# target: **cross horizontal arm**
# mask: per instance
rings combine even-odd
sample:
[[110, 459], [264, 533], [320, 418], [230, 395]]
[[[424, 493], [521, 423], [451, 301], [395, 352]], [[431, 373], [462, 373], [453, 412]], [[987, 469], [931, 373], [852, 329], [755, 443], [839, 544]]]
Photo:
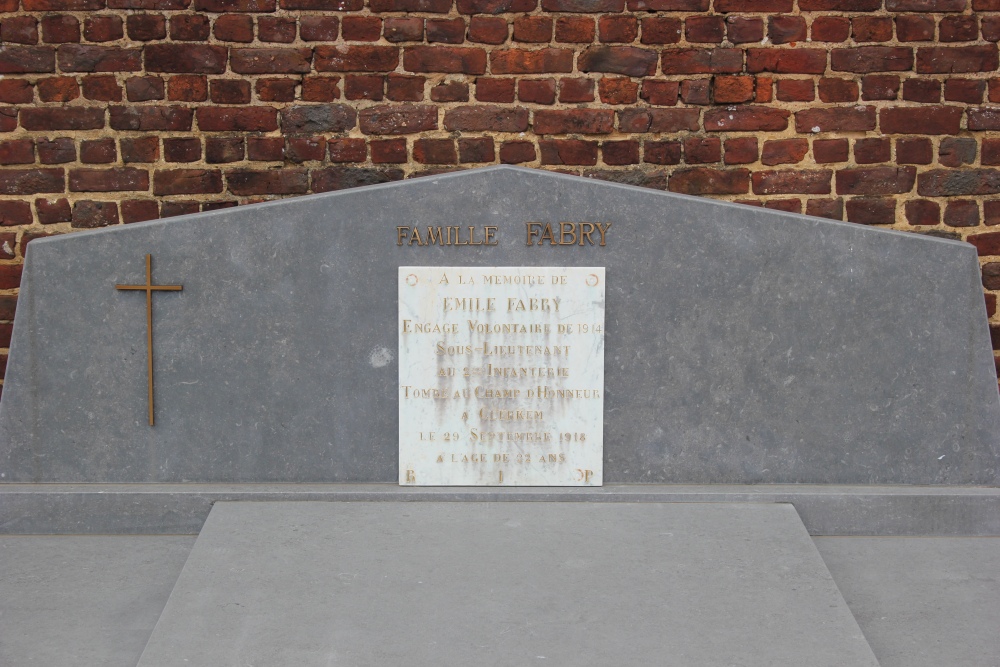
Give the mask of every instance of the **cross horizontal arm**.
[[123, 290], [148, 290], [146, 289], [157, 291], [182, 291], [182, 285], [149, 285], [151, 286], [144, 285], [115, 285], [116, 289]]

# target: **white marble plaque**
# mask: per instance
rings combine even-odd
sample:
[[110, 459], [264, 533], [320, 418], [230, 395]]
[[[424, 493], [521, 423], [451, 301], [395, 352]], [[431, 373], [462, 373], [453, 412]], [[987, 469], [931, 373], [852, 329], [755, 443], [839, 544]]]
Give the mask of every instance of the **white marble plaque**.
[[605, 270], [601, 267], [399, 267], [399, 483], [405, 485], [600, 486], [603, 480], [603, 433]]

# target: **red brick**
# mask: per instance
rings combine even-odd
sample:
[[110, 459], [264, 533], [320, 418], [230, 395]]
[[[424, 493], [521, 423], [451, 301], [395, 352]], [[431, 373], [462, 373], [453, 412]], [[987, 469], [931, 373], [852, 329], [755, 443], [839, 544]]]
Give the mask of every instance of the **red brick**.
[[[285, 73], [308, 73], [311, 69], [311, 62], [312, 50], [308, 48], [300, 49], [270, 48], [244, 48], [231, 50], [230, 64], [233, 71], [238, 73], [246, 74]], [[316, 68], [320, 70], [318, 62]]]
[[[557, 17], [555, 25], [555, 41], [559, 42], [574, 43], [589, 43], [593, 41], [595, 37], [595, 23], [593, 18], [580, 16], [570, 16], [566, 17]], [[679, 27], [680, 22], [676, 21]]]
[[993, 15], [983, 17], [982, 24], [982, 35], [983, 39], [993, 42], [1000, 41], [1000, 16]]
[[959, 132], [962, 115], [962, 107], [932, 106], [930, 107], [898, 107], [882, 109], [879, 114], [879, 122], [881, 131], [885, 134], [955, 134]]
[[954, 47], [921, 47], [917, 49], [916, 68], [917, 73], [956, 73], [988, 71], [995, 71], [1000, 63], [998, 56], [998, 49], [996, 43], [978, 46]]
[[132, 223], [155, 219], [159, 217], [158, 205], [156, 200], [127, 200], [122, 202], [121, 211], [122, 223]]
[[243, 131], [254, 132], [261, 131], [265, 132], [277, 130], [277, 117], [276, 110], [271, 107], [264, 107], [246, 106], [248, 107], [225, 108], [201, 107], [196, 112], [199, 130], [208, 132], [219, 131]]
[[[1000, 109], [988, 107], [981, 107], [977, 108], [969, 108], [967, 114], [968, 129], [973, 131], [984, 130], [993, 130], [1000, 129]], [[953, 109], [957, 107], [949, 107]]]
[[867, 101], [882, 100], [895, 100], [898, 96], [900, 85], [900, 80], [898, 76], [890, 75], [870, 75], [862, 77], [862, 99]]
[[470, 20], [469, 25], [468, 37], [469, 41], [488, 44], [502, 44], [508, 39], [508, 26], [507, 21], [502, 18], [496, 17], [473, 16]]
[[978, 21], [975, 16], [947, 16], [942, 18], [939, 24], [939, 40], [942, 42], [951, 42], [974, 41], [978, 38], [979, 28]]
[[918, 193], [924, 196], [975, 196], [1000, 193], [1000, 171], [993, 169], [935, 169], [920, 174], [918, 178]]
[[746, 102], [753, 100], [755, 83], [753, 77], [747, 76], [716, 76], [714, 80], [713, 93], [715, 102], [721, 104]]
[[911, 226], [936, 225], [940, 222], [940, 208], [937, 203], [929, 200], [912, 200], [906, 202], [904, 208], [907, 221]]
[[638, 22], [636, 18], [632, 16], [601, 16], [598, 20], [598, 33], [600, 42], [613, 43], [631, 43], [638, 37]]
[[198, 213], [200, 208], [198, 201], [172, 201], [170, 202], [163, 202], [160, 211], [160, 217], [165, 218]]
[[724, 163], [728, 165], [743, 164], [749, 164], [757, 161], [758, 157], [758, 141], [756, 137], [738, 137], [725, 140], [724, 146]]
[[47, 77], [49, 78], [40, 79], [36, 82], [40, 100], [44, 102], [66, 102], [77, 98], [81, 94], [77, 80], [73, 77]]
[[3, 19], [0, 25], [0, 38], [4, 43], [35, 44], [38, 42], [38, 33], [37, 22], [35, 18], [31, 16], [14, 16]]
[[406, 139], [392, 139], [390, 140], [373, 140], [370, 145], [372, 162], [376, 164], [402, 164], [408, 161]]
[[314, 102], [329, 102], [340, 98], [340, 93], [339, 84], [340, 82], [340, 77], [307, 77], [302, 80], [302, 100]]
[[694, 79], [681, 82], [680, 87], [680, 98], [684, 103], [692, 105], [707, 105], [711, 104], [711, 81], [708, 79]]
[[667, 75], [679, 74], [740, 73], [743, 69], [743, 51], [739, 49], [716, 48], [712, 49], [664, 49], [661, 53], [661, 65], [663, 73]]
[[809, 146], [806, 139], [765, 140], [761, 156], [761, 160], [764, 165], [772, 166], [782, 164], [794, 164], [802, 161], [808, 152]]
[[889, 139], [883, 138], [869, 138], [867, 139], [857, 139], [854, 143], [854, 151], [855, 161], [859, 164], [871, 164], [891, 161], [891, 143]]
[[359, 115], [361, 131], [367, 134], [389, 135], [398, 134], [408, 134], [430, 130], [437, 129], [437, 107], [426, 105], [380, 105], [362, 110]]
[[87, 76], [82, 79], [82, 88], [84, 97], [91, 100], [100, 101], [120, 101], [122, 98], [122, 91], [115, 76], [111, 75], [102, 75], [98, 76]]
[[509, 141], [502, 144], [500, 149], [499, 156], [500, 162], [506, 164], [517, 164], [534, 161], [537, 158], [534, 144], [529, 141]]
[[72, 169], [69, 173], [69, 191], [74, 192], [106, 192], [129, 191], [143, 191], [149, 189], [149, 178], [147, 170], [128, 167], [123, 168], [101, 169]]
[[780, 131], [787, 128], [790, 112], [786, 110], [760, 106], [744, 106], [742, 107], [731, 107], [727, 109], [711, 109], [705, 113], [704, 126], [706, 131], [718, 131], [722, 132], [741, 131]]
[[349, 188], [379, 183], [401, 180], [405, 175], [398, 169], [378, 169], [351, 167], [344, 166], [311, 171], [313, 192], [322, 192]]
[[103, 128], [105, 124], [105, 112], [103, 108], [71, 107], [73, 108], [22, 108], [19, 114], [21, 126], [25, 129], [31, 131], [62, 130], [82, 130]]
[[[280, 0], [280, 8], [287, 10], [314, 10], [343, 11], [348, 12], [360, 10], [364, 4], [363, 0]], [[403, 11], [412, 11], [410, 10], [400, 10]]]
[[767, 171], [755, 172], [752, 176], [753, 192], [758, 195], [785, 194], [830, 194], [832, 172], [828, 170], [805, 171], [798, 169], [787, 169], [789, 170]]
[[683, 140], [684, 161], [689, 164], [702, 164], [719, 162], [722, 158], [721, 140], [715, 137], [690, 137]]
[[[300, 36], [303, 41], [336, 41], [339, 29], [339, 19], [335, 16], [304, 16], [300, 18], [299, 31]], [[349, 17], [355, 19], [364, 19], [364, 23], [352, 22], [351, 38], [347, 36], [348, 17], [345, 17], [345, 39], [358, 39], [357, 35], [363, 34], [367, 36], [372, 28], [376, 28], [376, 34], [369, 41], [377, 41], [382, 24], [381, 19], [370, 17]]]
[[284, 134], [302, 133], [307, 134], [313, 134], [333, 132], [342, 132], [355, 127], [357, 120], [357, 112], [352, 106], [338, 104], [320, 104], [318, 105], [295, 105], [281, 110], [281, 126]]
[[[641, 20], [641, 43], [646, 44], [671, 44], [679, 42], [682, 32], [682, 24], [680, 20], [670, 17], [648, 17]], [[591, 41], [589, 39], [580, 41]]]
[[699, 122], [699, 111], [695, 109], [632, 108], [623, 110], [617, 112], [620, 132], [629, 133], [674, 133], [686, 130], [693, 131], [700, 129]]
[[462, 138], [458, 140], [459, 154], [459, 162], [464, 164], [473, 163], [484, 163], [493, 162], [495, 158], [495, 151], [493, 137], [475, 137], [473, 138]]
[[228, 191], [240, 196], [251, 195], [298, 194], [307, 192], [309, 188], [308, 175], [307, 171], [303, 169], [297, 169], [281, 168], [281, 169], [262, 171], [235, 170], [226, 172], [226, 180]]
[[11, 132], [16, 129], [18, 120], [18, 109], [15, 107], [0, 107], [0, 132]]
[[[22, 7], [25, 11], [72, 11], [95, 10], [103, 9], [105, 5], [105, 0], [23, 0]], [[13, 11], [8, 8], [3, 11]]]
[[167, 162], [178, 162], [182, 163], [198, 161], [201, 157], [202, 153], [200, 139], [191, 137], [183, 138], [163, 138], [163, 148], [164, 160]]
[[[983, 280], [982, 279], [983, 286], [987, 289], [1000, 289], [1000, 263], [994, 262], [983, 264], [982, 270]], [[991, 328], [991, 339], [992, 337], [992, 326]]]
[[242, 160], [244, 156], [244, 141], [242, 137], [208, 137], [205, 141], [205, 161], [210, 164], [219, 163], [229, 163]]
[[768, 16], [768, 38], [774, 44], [779, 44], [794, 43], [806, 40], [807, 34], [807, 28], [805, 19], [800, 16], [786, 15]]
[[541, 6], [544, 11], [553, 12], [592, 13], [621, 12], [625, 9], [625, 0], [542, 0]]
[[688, 42], [693, 43], [721, 44], [725, 36], [725, 24], [723, 16], [692, 16], [685, 19], [685, 37]]
[[573, 109], [569, 110], [540, 110], [535, 112], [533, 125], [536, 133], [541, 134], [604, 134], [612, 132], [614, 125], [614, 114], [612, 110], [594, 109]]
[[153, 190], [155, 195], [197, 194], [206, 193], [221, 193], [223, 188], [221, 172], [217, 170], [205, 169], [174, 169], [170, 170], [155, 170]]
[[0, 164], [4, 165], [19, 164], [30, 164], [34, 163], [34, 141], [30, 139], [19, 139], [10, 141], [0, 141]]
[[820, 79], [818, 88], [820, 100], [827, 103], [846, 102], [850, 102], [857, 101], [859, 96], [859, 88], [857, 82], [849, 79], [829, 78]]
[[344, 89], [345, 99], [350, 100], [364, 100], [381, 101], [384, 96], [385, 78], [381, 75], [346, 75], [344, 81]]
[[628, 78], [618, 77], [603, 77], [599, 82], [599, 92], [602, 103], [615, 105], [634, 104], [637, 99], [639, 84]]
[[[463, 42], [465, 37], [466, 27], [464, 18], [455, 18], [453, 19], [427, 19], [425, 22], [425, 32], [428, 43], [440, 43], [459, 44]], [[485, 62], [485, 54], [483, 57]]]
[[124, 36], [123, 22], [119, 16], [111, 15], [96, 15], [86, 17], [84, 28], [84, 36], [88, 41], [95, 42], [105, 42], [120, 39]]
[[169, 24], [170, 39], [178, 41], [205, 41], [209, 38], [210, 32], [210, 22], [207, 16], [196, 14], [186, 15], [182, 14], [171, 16]]
[[852, 18], [852, 35], [855, 42], [880, 42], [891, 41], [893, 32], [893, 22], [891, 17], [877, 16], [861, 16]]
[[419, 41], [423, 40], [424, 22], [421, 18], [401, 17], [387, 17], [384, 22], [384, 29], [383, 34], [386, 40], [392, 42]]
[[876, 123], [875, 107], [863, 106], [816, 108], [795, 112], [795, 131], [801, 134], [821, 132], [862, 132], [874, 130]]
[[512, 39], [517, 42], [544, 43], [551, 41], [553, 32], [553, 23], [552, 18], [544, 16], [522, 16], [514, 19], [513, 24], [513, 28]]
[[22, 79], [0, 79], [0, 102], [11, 104], [30, 103], [33, 99], [34, 93], [34, 89], [31, 83]]
[[844, 169], [838, 170], [836, 177], [836, 190], [838, 194], [847, 195], [903, 194], [912, 191], [916, 177], [916, 168], [911, 166], [902, 167], [879, 167]]
[[878, 11], [882, 6], [882, 0], [800, 0], [799, 5], [799, 9], [803, 11], [833, 11], [856, 12], [865, 12]]
[[965, 165], [974, 163], [976, 159], [977, 149], [977, 141], [972, 138], [947, 137], [942, 139], [939, 145], [939, 162], [941, 165], [955, 168]]
[[350, 45], [348, 46], [320, 46], [315, 49], [315, 67], [317, 71], [370, 72], [386, 72], [394, 70], [400, 61], [397, 47], [383, 46]]
[[[993, 226], [1000, 224], [1000, 200], [993, 199], [983, 201], [984, 222], [986, 225]], [[991, 318], [996, 313], [996, 303], [994, 299], [993, 305], [993, 312], [989, 314]]]
[[529, 13], [537, 8], [537, 0], [457, 0], [456, 7], [459, 13], [466, 14], [492, 14], [515, 13]]
[[0, 289], [14, 289], [19, 287], [22, 269], [22, 265], [5, 265], [0, 268]]
[[112, 129], [121, 130], [164, 131], [189, 131], [192, 127], [193, 110], [179, 106], [111, 106], [110, 111], [110, 125]]
[[[424, 98], [424, 91], [425, 77], [390, 74], [387, 78], [387, 96], [390, 100], [397, 101], [422, 101]], [[512, 94], [510, 102], [514, 98]]]
[[469, 102], [469, 85], [461, 81], [447, 81], [439, 84], [431, 88], [430, 95], [432, 101], [437, 102]]
[[[61, 222], [69, 222], [72, 218], [72, 212], [68, 199], [64, 198], [56, 199], [35, 199], [35, 207], [40, 224], [53, 224]], [[17, 224], [28, 224], [19, 222]]]
[[966, 240], [977, 248], [978, 254], [981, 256], [996, 255], [1000, 254], [1000, 232], [989, 232], [986, 233], [970, 235]]
[[623, 141], [609, 141], [601, 143], [601, 151], [604, 163], [608, 165], [627, 165], [639, 163], [639, 142], [634, 140], [627, 140]]
[[55, 53], [51, 47], [5, 47], [0, 52], [0, 73], [34, 73], [55, 72]]
[[973, 79], [948, 79], [945, 83], [944, 96], [946, 101], [953, 101], [971, 104], [977, 104], [982, 103], [984, 94], [986, 89], [986, 82], [981, 80]]
[[923, 138], [912, 138], [908, 139], [898, 139], [896, 142], [896, 161], [901, 164], [929, 164], [932, 160], [932, 148], [930, 140]]
[[529, 113], [527, 109], [520, 107], [513, 108], [485, 105], [475, 105], [451, 109], [445, 112], [444, 125], [446, 129], [456, 131], [522, 132], [528, 129]]
[[413, 157], [416, 162], [424, 164], [458, 164], [458, 158], [454, 141], [451, 139], [416, 139], [413, 145]]
[[166, 36], [166, 22], [163, 15], [155, 14], [134, 14], [126, 17], [126, 29], [129, 39], [136, 41], [148, 41], [164, 39]]
[[449, 47], [413, 46], [404, 49], [403, 60], [404, 70], [412, 72], [427, 72], [481, 74], [485, 74], [487, 57], [485, 49], [471, 47]]
[[258, 19], [258, 39], [263, 42], [280, 43], [292, 43], [295, 39], [297, 26], [295, 20], [286, 18], [265, 16]]
[[[657, 106], [672, 106], [676, 104], [678, 99], [679, 84], [675, 81], [648, 79], [643, 79], [640, 97], [649, 104]], [[591, 101], [593, 98], [593, 85], [591, 81], [590, 90], [590, 97], [587, 99], [565, 99], [561, 96], [560, 101]], [[564, 79], [563, 81], [570, 81], [570, 79]], [[578, 81], [588, 81], [586, 80], [575, 80]]]
[[656, 52], [629, 46], [592, 46], [583, 51], [578, 58], [578, 67], [581, 72], [595, 72], [614, 73], [637, 77], [652, 75], [656, 69], [657, 57]]
[[121, 153], [123, 162], [128, 163], [142, 163], [155, 162], [159, 157], [159, 140], [155, 135], [150, 137], [124, 138], [120, 140]]
[[706, 12], [709, 8], [710, 0], [627, 0], [627, 6], [629, 11], [636, 12], [645, 11], [654, 12], [669, 12], [673, 11], [688, 12]]
[[194, 102], [207, 100], [208, 88], [207, 78], [203, 76], [191, 75], [182, 75], [169, 78], [167, 96], [170, 101], [189, 101]]
[[194, 9], [197, 11], [216, 12], [273, 12], [276, 8], [276, 0], [194, 0]]
[[591, 166], [596, 165], [598, 156], [598, 143], [593, 141], [573, 140], [540, 140], [539, 145], [541, 156], [541, 165], [574, 165]]
[[801, 213], [802, 208], [800, 199], [783, 199], [781, 200], [771, 200], [764, 203], [765, 208], [782, 211], [796, 213]]
[[967, 5], [967, 0], [886, 0], [886, 10], [892, 12], [906, 11], [919, 12], [959, 12], [964, 11]]
[[755, 13], [787, 13], [793, 11], [793, 0], [715, 0], [714, 6], [714, 10], [721, 13], [740, 12], [746, 13], [750, 12]]
[[257, 94], [261, 101], [268, 101], [289, 102], [295, 100], [295, 90], [298, 83], [295, 79], [287, 78], [261, 78], [256, 81], [255, 88]]
[[330, 139], [327, 143], [328, 150], [331, 161], [337, 163], [351, 163], [364, 162], [367, 158], [367, 148], [364, 139], [344, 138]]
[[252, 18], [248, 16], [232, 14], [228, 14], [219, 17], [215, 22], [214, 27], [214, 35], [217, 40], [245, 43], [252, 42], [254, 38], [254, 31]]
[[6, 226], [25, 225], [31, 224], [32, 220], [32, 216], [29, 202], [4, 200], [0, 202], [0, 225]]
[[138, 102], [164, 99], [165, 93], [165, 88], [163, 79], [158, 77], [149, 76], [147, 77], [130, 77], [126, 82], [126, 91], [127, 99], [131, 102]]
[[[952, 200], [947, 203], [943, 219], [946, 225], [954, 227], [971, 227], [978, 226], [980, 222], [980, 217], [978, 203], [973, 200]], [[980, 255], [995, 254], [997, 249], [994, 241], [983, 239], [976, 243], [976, 236], [982, 237], [991, 236], [988, 234], [970, 236], [967, 241], [977, 246]]]
[[850, 33], [850, 21], [843, 17], [821, 16], [815, 18], [812, 23], [811, 30], [811, 37], [812, 41], [823, 42], [841, 42], [846, 41]]
[[70, 44], [64, 44], [58, 48], [59, 67], [65, 72], [95, 72], [138, 71], [142, 69], [142, 51], [138, 49], [125, 49], [114, 47], [110, 47]]
[[[218, 74], [224, 72], [226, 68], [228, 49], [219, 46], [188, 44], [150, 44], [144, 48], [146, 67], [149, 72]], [[65, 47], [60, 47], [60, 53]]]
[[496, 50], [490, 53], [491, 70], [493, 74], [522, 74], [564, 72], [571, 72], [573, 68], [573, 51], [568, 49], [545, 48], [537, 50], [524, 50], [518, 49]]
[[732, 169], [728, 170], [699, 167], [698, 168], [684, 169], [673, 172], [667, 185], [670, 191], [696, 195], [725, 194], [742, 194], [749, 191], [750, 184], [749, 171], [745, 169]]
[[82, 201], [74, 202], [71, 226], [75, 228], [95, 228], [118, 224], [118, 208], [115, 202]]
[[928, 16], [914, 15], [902, 15], [896, 17], [896, 29], [897, 39], [902, 42], [925, 41], [933, 41], [935, 29], [935, 22], [933, 18]]
[[813, 79], [778, 79], [776, 86], [776, 96], [779, 101], [810, 101], [814, 99], [815, 95]]
[[542, 104], [553, 104], [555, 100], [556, 88], [556, 84], [554, 79], [524, 79], [518, 82], [518, 99], [523, 102]]
[[247, 141], [247, 159], [254, 161], [279, 161], [284, 159], [285, 155], [285, 141], [280, 137], [250, 137]]
[[839, 198], [834, 199], [809, 199], [807, 203], [806, 212], [807, 215], [827, 218], [835, 220], [842, 220], [844, 212], [843, 200]]
[[105, 139], [85, 140], [80, 143], [80, 160], [84, 163], [103, 163], [105, 164], [113, 162], [117, 159], [117, 153], [114, 139]]
[[728, 16], [726, 20], [727, 39], [735, 44], [748, 43], [756, 43], [763, 40], [764, 30], [764, 24], [762, 18], [752, 17]]
[[[372, 12], [380, 13], [385, 12], [415, 12], [438, 13], [447, 13], [451, 10], [452, 4], [452, 0], [370, 0], [369, 5]], [[327, 0], [335, 2], [338, 0]]]
[[941, 86], [940, 82], [932, 79], [914, 78], [904, 81], [903, 86], [903, 92], [902, 96], [904, 100], [927, 103], [938, 103], [941, 99]]
[[478, 101], [485, 102], [496, 102], [501, 103], [514, 101], [516, 80], [512, 78], [485, 78], [481, 77], [476, 79], [476, 97]]
[[836, 71], [847, 71], [861, 73], [895, 71], [907, 71], [913, 68], [913, 50], [907, 47], [865, 46], [856, 48], [836, 49], [831, 50], [831, 68]]
[[41, 24], [42, 32], [42, 40], [47, 43], [66, 43], [79, 42], [81, 33], [79, 21], [75, 16], [69, 15], [50, 15], [42, 18]]

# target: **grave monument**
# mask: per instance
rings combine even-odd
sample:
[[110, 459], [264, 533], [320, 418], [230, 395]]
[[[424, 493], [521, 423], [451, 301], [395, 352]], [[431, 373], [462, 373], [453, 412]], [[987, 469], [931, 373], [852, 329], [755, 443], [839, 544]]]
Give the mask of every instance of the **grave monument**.
[[809, 535], [1000, 536], [1000, 406], [975, 250], [965, 244], [526, 169], [494, 167], [33, 241], [25, 267], [0, 415], [0, 524], [6, 534], [200, 534], [142, 651], [139, 665], [295, 664], [664, 664], [875, 665], [879, 664]]

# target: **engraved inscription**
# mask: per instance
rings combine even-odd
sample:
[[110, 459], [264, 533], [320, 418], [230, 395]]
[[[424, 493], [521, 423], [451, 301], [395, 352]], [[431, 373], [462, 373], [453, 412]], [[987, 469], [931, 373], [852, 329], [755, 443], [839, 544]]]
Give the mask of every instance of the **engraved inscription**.
[[406, 485], [602, 485], [604, 364], [604, 267], [399, 267], [399, 483]]

